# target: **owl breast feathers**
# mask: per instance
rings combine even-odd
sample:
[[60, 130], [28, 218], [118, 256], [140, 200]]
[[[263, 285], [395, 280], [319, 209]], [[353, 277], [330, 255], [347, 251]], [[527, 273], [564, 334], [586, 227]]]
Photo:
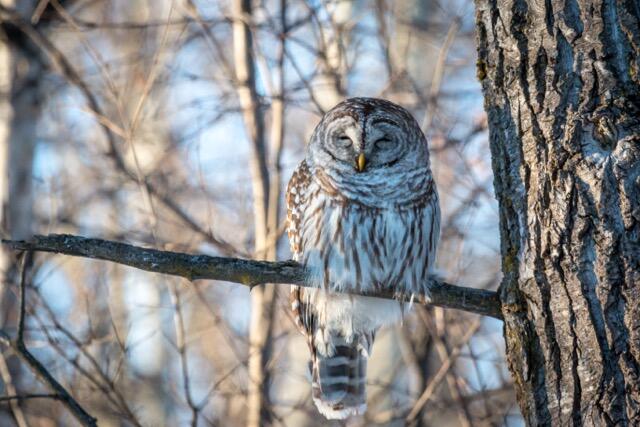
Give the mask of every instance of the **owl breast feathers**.
[[291, 302], [297, 325], [307, 338], [312, 358], [312, 397], [318, 408], [327, 418], [342, 419], [366, 410], [366, 363], [376, 331], [382, 325], [399, 319], [402, 313], [397, 301], [330, 293], [334, 291], [356, 293], [390, 287], [399, 294], [428, 294], [427, 279], [434, 263], [439, 232], [440, 215], [437, 192], [430, 169], [426, 138], [409, 112], [391, 102], [369, 98], [351, 98], [339, 104], [326, 114], [314, 131], [305, 157], [291, 177], [286, 195], [288, 232], [293, 258], [307, 267], [311, 274], [310, 280], [320, 289], [292, 287]]

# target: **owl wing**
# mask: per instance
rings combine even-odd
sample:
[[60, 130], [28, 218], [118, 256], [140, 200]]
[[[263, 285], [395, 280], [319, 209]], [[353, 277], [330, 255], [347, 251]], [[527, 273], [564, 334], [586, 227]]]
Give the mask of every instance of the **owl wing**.
[[[302, 226], [308, 204], [309, 189], [312, 179], [308, 166], [304, 159], [295, 170], [289, 182], [287, 189], [285, 198], [287, 211], [287, 231], [291, 250], [294, 260], [300, 261], [303, 255]], [[295, 323], [302, 333], [311, 341], [317, 320], [311, 309], [305, 301], [304, 296], [305, 288], [297, 286], [291, 286], [290, 302]]]

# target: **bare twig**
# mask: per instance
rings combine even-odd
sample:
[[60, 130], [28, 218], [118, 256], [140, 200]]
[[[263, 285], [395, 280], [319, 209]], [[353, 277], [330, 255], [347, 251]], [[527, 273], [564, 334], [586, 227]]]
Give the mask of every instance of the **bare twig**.
[[467, 331], [458, 346], [452, 350], [448, 357], [442, 364], [437, 372], [423, 392], [406, 418], [406, 422], [412, 422], [420, 412], [424, 406], [432, 396], [436, 388], [446, 376], [449, 370], [453, 365], [460, 354], [462, 349], [468, 342], [480, 326], [480, 322], [476, 321]]
[[[90, 89], [87, 83], [73, 65], [59, 49], [44, 35], [28, 22], [21, 18], [16, 11], [0, 4], [0, 22], [5, 19], [11, 22], [29, 38], [47, 57], [51, 64], [51, 68], [62, 76], [71, 84], [80, 90], [88, 103], [89, 111], [95, 115], [97, 121], [104, 133], [109, 146], [107, 154], [113, 161], [115, 167], [131, 180], [140, 183], [144, 186], [147, 193], [152, 195], [160, 201], [167, 208], [177, 215], [188, 227], [214, 245], [223, 253], [227, 255], [244, 255], [230, 244], [201, 226], [177, 203], [149, 181], [141, 182], [135, 172], [130, 170], [120, 152], [116, 136], [125, 137], [126, 133], [117, 126], [111, 124], [99, 103], [97, 98]], [[97, 59], [97, 63], [103, 63]]]
[[24, 412], [19, 404], [20, 399], [13, 399], [10, 397], [18, 395], [14, 384], [14, 380], [12, 376], [4, 354], [0, 351], [0, 377], [4, 384], [5, 393], [8, 393], [8, 396], [0, 397], [0, 402], [7, 402], [9, 406], [18, 427], [24, 427], [28, 426]]
[[31, 250], [25, 255], [20, 284], [20, 308], [17, 338], [13, 340], [4, 332], [0, 330], [0, 342], [11, 348], [22, 361], [27, 364], [37, 378], [59, 397], [59, 399], [63, 404], [72, 414], [81, 425], [86, 426], [97, 426], [97, 420], [85, 411], [80, 405], [50, 373], [29, 351], [24, 343], [25, 299], [26, 277], [27, 273], [32, 257]]
[[0, 402], [6, 402], [19, 401], [31, 399], [49, 399], [60, 400], [60, 396], [56, 394], [38, 393], [32, 393], [28, 394], [12, 395], [0, 396]]
[[23, 259], [20, 283], [19, 296], [19, 316], [18, 321], [17, 342], [24, 342], [24, 329], [26, 309], [25, 307], [26, 301], [25, 293], [26, 291], [27, 276], [28, 272], [32, 265], [33, 261], [33, 251], [28, 251], [24, 254]]
[[[451, 397], [457, 404], [459, 410], [457, 411], [461, 427], [471, 427], [473, 424], [473, 418], [471, 414], [469, 406], [463, 398], [463, 393], [459, 382], [460, 377], [451, 369], [446, 372], [446, 377]], [[451, 353], [448, 347], [447, 339], [443, 330], [442, 333], [438, 333], [437, 329], [433, 325], [431, 335], [433, 338], [433, 343], [441, 361], [444, 363], [448, 360]], [[425, 316], [430, 322], [433, 322], [432, 318]]]
[[[19, 241], [3, 240], [4, 244], [15, 250], [27, 250], [58, 253], [69, 255], [110, 261], [147, 271], [178, 276], [192, 280], [203, 279], [227, 281], [242, 284], [251, 288], [257, 285], [269, 283], [280, 284], [290, 284], [308, 287], [313, 287], [304, 268], [295, 261], [270, 262], [198, 255], [144, 248], [113, 241], [70, 235], [52, 235], [36, 236], [30, 241]], [[497, 293], [493, 291], [463, 287], [450, 284], [433, 277], [429, 283], [430, 299], [429, 304], [446, 308], [452, 308], [492, 317], [502, 320], [501, 306]], [[392, 289], [382, 289], [362, 295], [389, 299], [397, 297]], [[417, 295], [414, 301], [427, 304], [424, 297]]]
[[53, 376], [49, 372], [30, 352], [23, 343], [11, 340], [3, 331], [0, 331], [0, 342], [12, 348], [15, 353], [23, 362], [27, 364], [35, 376], [52, 391], [59, 396], [59, 399], [63, 404], [72, 414], [81, 425], [86, 426], [97, 426], [97, 420], [85, 411], [80, 405]]
[[456, 17], [453, 21], [446, 36], [445, 40], [440, 50], [436, 64], [429, 94], [427, 109], [421, 126], [424, 132], [429, 130], [437, 105], [438, 96], [442, 83], [446, 62], [447, 55], [449, 51], [461, 24], [460, 19]]
[[198, 424], [199, 413], [201, 408], [195, 403], [192, 397], [191, 384], [192, 381], [190, 376], [185, 323], [180, 291], [176, 283], [171, 283], [170, 288], [172, 304], [174, 312], [174, 325], [176, 337], [175, 348], [179, 355], [184, 397], [191, 413], [191, 426], [196, 427]]
[[116, 387], [116, 383], [105, 372], [103, 368], [98, 361], [81, 340], [59, 322], [47, 301], [42, 298], [40, 294], [36, 293], [39, 298], [40, 305], [46, 312], [53, 323], [53, 327], [73, 344], [81, 355], [89, 362], [90, 366], [94, 368], [95, 375], [88, 369], [83, 366], [77, 354], [71, 357], [66, 353], [64, 349], [51, 333], [36, 313], [35, 318], [51, 347], [57, 354], [68, 362], [80, 375], [88, 380], [96, 390], [99, 390], [102, 396], [108, 401], [115, 406], [124, 419], [126, 419], [134, 426], [141, 427], [140, 423], [130, 407], [130, 402], [126, 400], [122, 394]]

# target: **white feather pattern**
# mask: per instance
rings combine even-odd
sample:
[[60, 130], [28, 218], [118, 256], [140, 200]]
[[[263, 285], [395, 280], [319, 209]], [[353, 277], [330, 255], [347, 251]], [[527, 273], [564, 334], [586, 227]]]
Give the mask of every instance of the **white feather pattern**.
[[[434, 266], [440, 219], [438, 196], [430, 170], [426, 140], [415, 120], [402, 108], [386, 101], [357, 98], [344, 102], [325, 115], [311, 140], [306, 160], [301, 163], [291, 180], [287, 192], [288, 232], [294, 259], [304, 264], [311, 273], [310, 281], [317, 289], [293, 287], [292, 306], [298, 324], [307, 337], [312, 352], [313, 370], [313, 399], [320, 412], [330, 419], [342, 419], [364, 412], [366, 363], [376, 331], [383, 325], [402, 320], [402, 306], [396, 301], [350, 295], [384, 288], [393, 290], [399, 295], [428, 294], [428, 277]], [[373, 167], [359, 174], [345, 161], [336, 159], [328, 147], [337, 135], [347, 135], [353, 140], [374, 141], [403, 125], [395, 149], [401, 161], [387, 167]]]
[[330, 403], [314, 398], [314, 402], [319, 412], [323, 415], [328, 419], [336, 420], [340, 420], [348, 418], [352, 416], [360, 415], [365, 413], [367, 408], [367, 404], [363, 404], [356, 407], [351, 407], [337, 410], [332, 407]]

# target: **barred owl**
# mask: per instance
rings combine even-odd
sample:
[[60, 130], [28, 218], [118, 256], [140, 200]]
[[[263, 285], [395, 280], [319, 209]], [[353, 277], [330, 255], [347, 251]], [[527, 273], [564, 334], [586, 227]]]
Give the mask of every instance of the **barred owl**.
[[288, 234], [294, 259], [306, 266], [317, 289], [292, 286], [291, 305], [296, 323], [307, 339], [311, 354], [312, 397], [319, 411], [328, 419], [343, 419], [366, 410], [366, 367], [376, 331], [383, 325], [399, 320], [402, 314], [400, 302], [345, 294], [391, 287], [397, 294], [428, 293], [427, 277], [434, 263], [439, 232], [440, 215], [437, 191], [431, 173], [426, 139], [415, 120], [408, 111], [388, 101], [371, 98], [353, 98], [341, 102], [326, 114], [316, 128], [307, 147], [305, 158], [296, 169], [289, 183], [286, 196]]

